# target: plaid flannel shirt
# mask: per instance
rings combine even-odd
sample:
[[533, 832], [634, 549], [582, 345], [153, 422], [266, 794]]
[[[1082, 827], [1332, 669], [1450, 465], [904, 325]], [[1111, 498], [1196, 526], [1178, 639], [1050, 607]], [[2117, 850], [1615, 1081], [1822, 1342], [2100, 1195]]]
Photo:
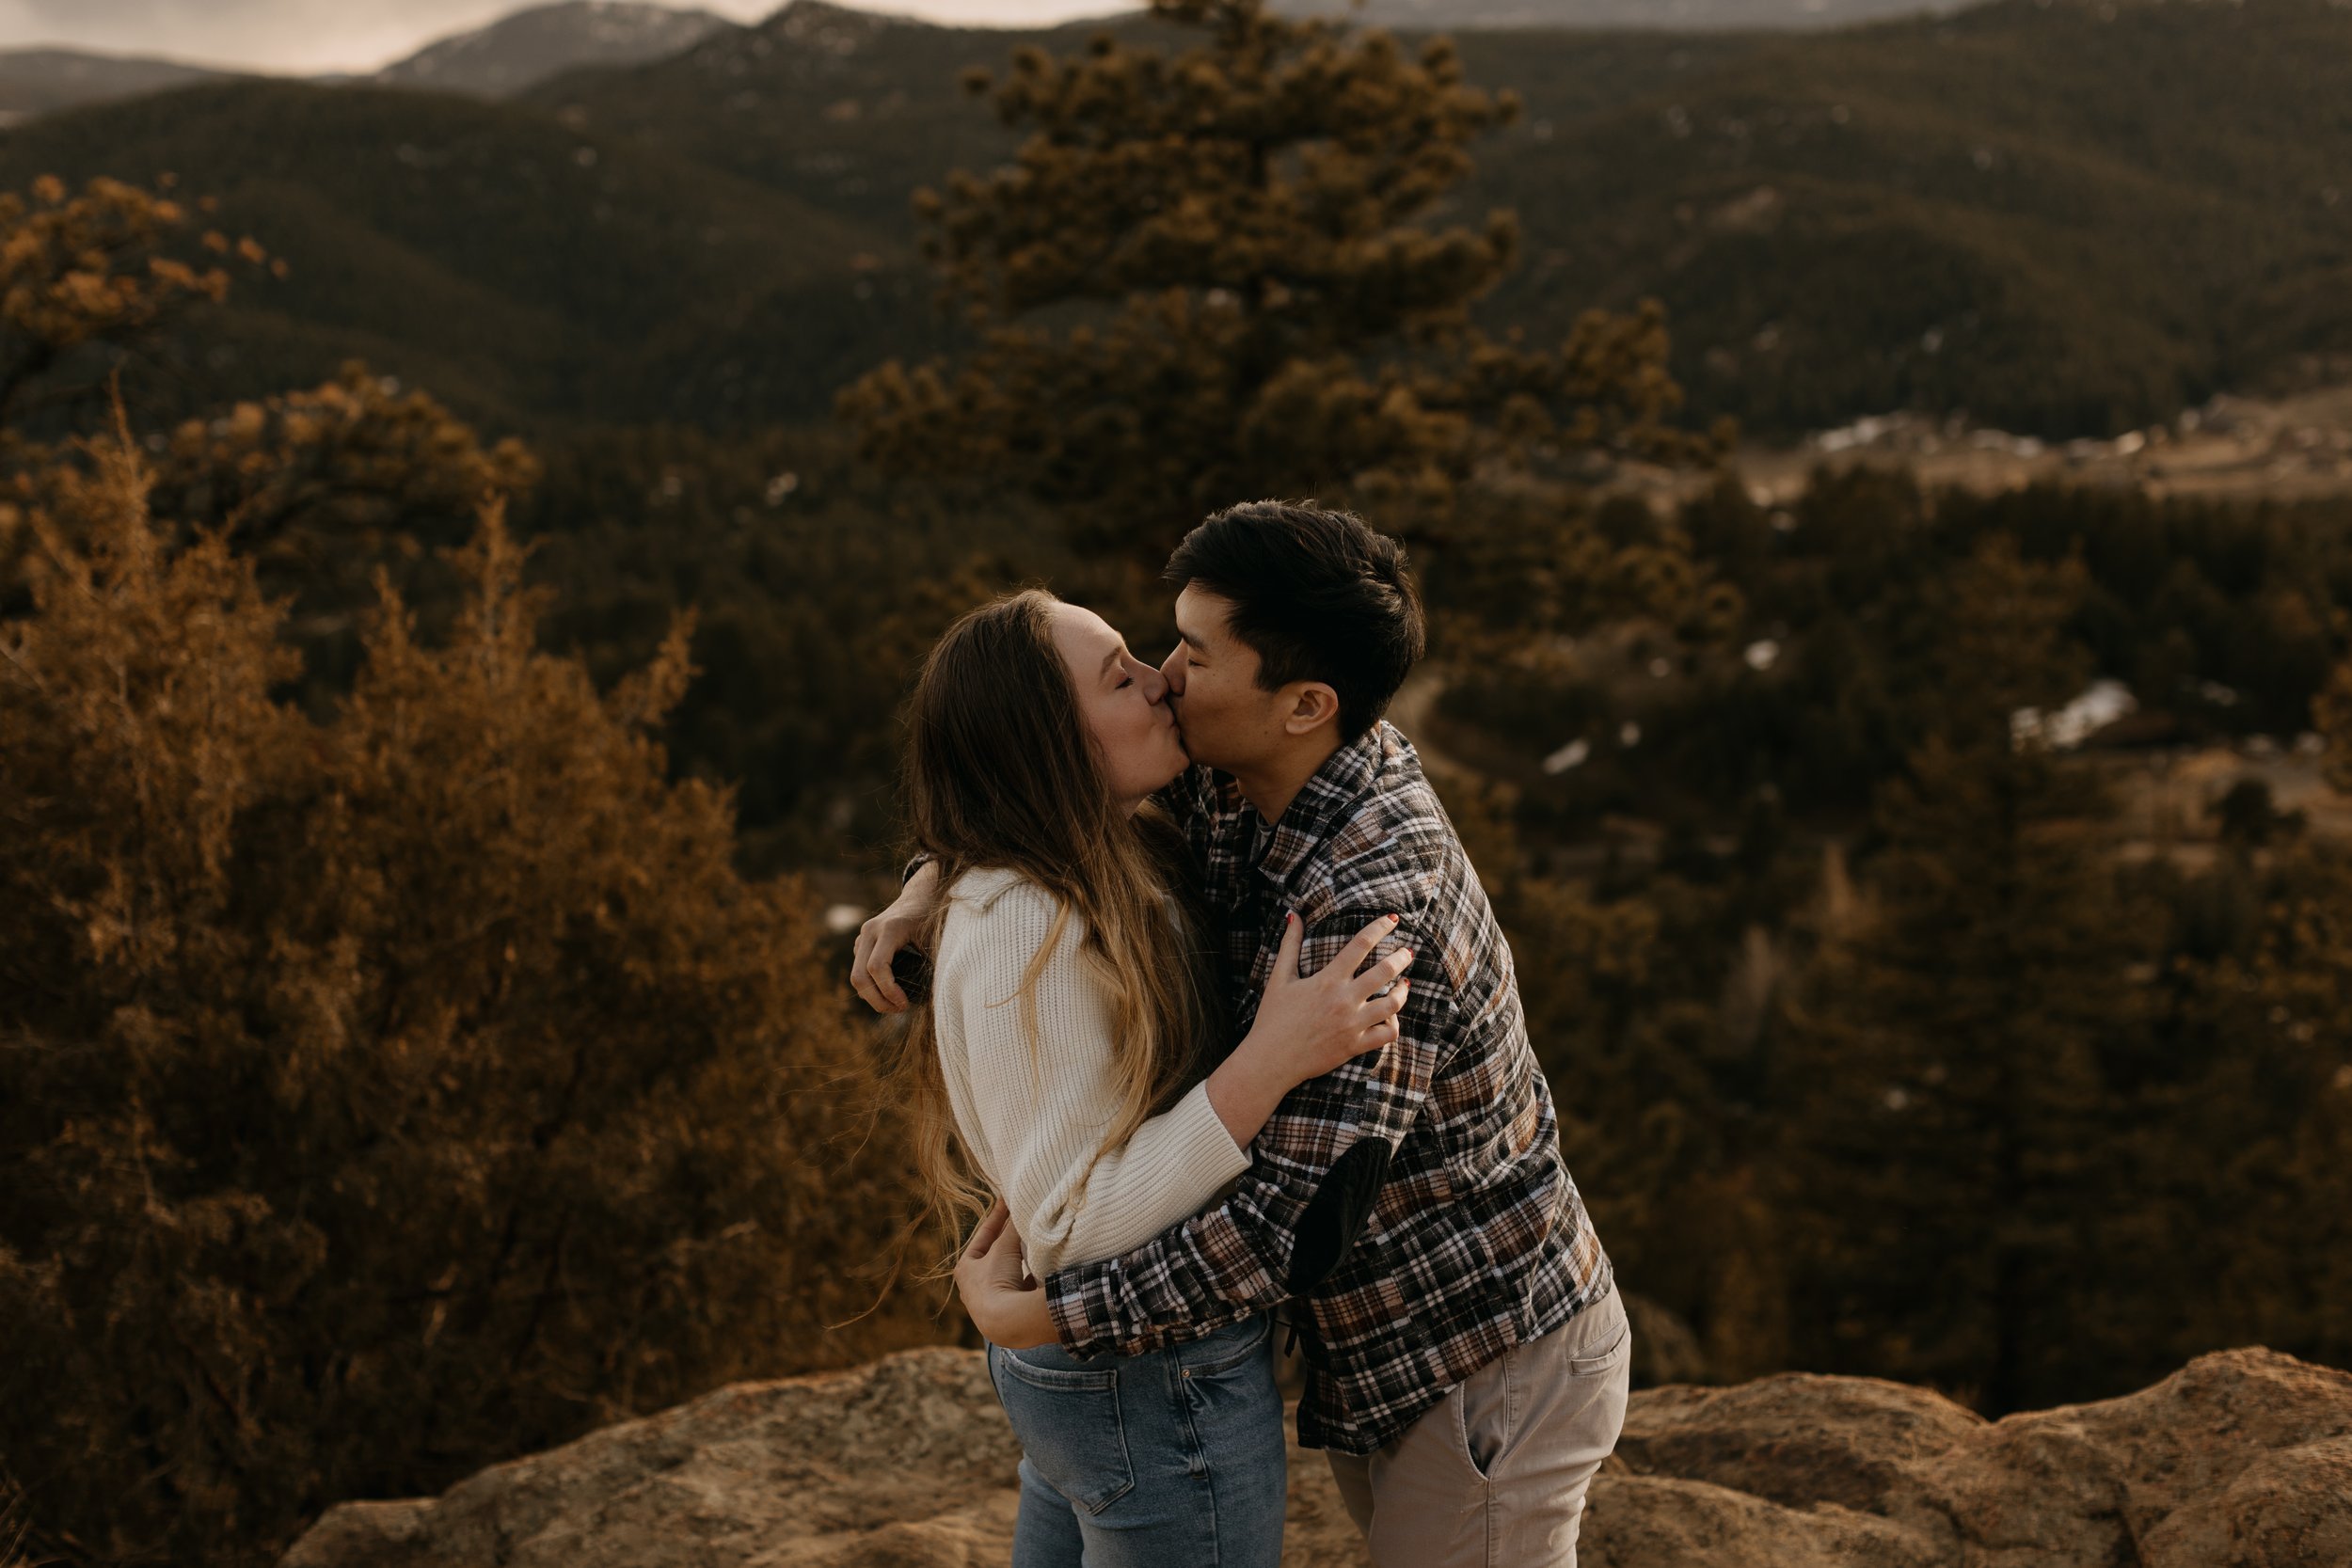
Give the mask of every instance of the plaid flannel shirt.
[[1385, 721], [1329, 758], [1271, 829], [1242, 799], [1232, 780], [1197, 767], [1168, 787], [1224, 932], [1224, 960], [1237, 1031], [1248, 1028], [1292, 909], [1305, 924], [1304, 967], [1317, 970], [1376, 915], [1404, 917], [1378, 951], [1416, 950], [1398, 1042], [1291, 1091], [1252, 1143], [1253, 1164], [1224, 1202], [1121, 1257], [1061, 1270], [1045, 1283], [1059, 1338], [1075, 1354], [1138, 1354], [1192, 1338], [1287, 1300], [1306, 1348], [1307, 1386], [1298, 1418], [1300, 1444], [1367, 1454], [1397, 1435], [1453, 1387], [1514, 1344], [1546, 1334], [1608, 1292], [1612, 1269], [1559, 1151], [1554, 1108], [1527, 1036], [1511, 955], [1465, 852], [1405, 736]]

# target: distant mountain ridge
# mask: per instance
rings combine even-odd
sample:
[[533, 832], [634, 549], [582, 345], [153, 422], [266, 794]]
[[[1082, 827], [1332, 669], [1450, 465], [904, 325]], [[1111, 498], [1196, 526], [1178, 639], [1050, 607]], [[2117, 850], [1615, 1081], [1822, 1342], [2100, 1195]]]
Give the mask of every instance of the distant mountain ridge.
[[[510, 96], [567, 71], [585, 68], [624, 68], [663, 58], [738, 24], [711, 11], [629, 0], [559, 0], [513, 12], [485, 26], [443, 38], [371, 75], [332, 74], [316, 79], [332, 85], [364, 82], [496, 98]], [[247, 73], [154, 57], [47, 47], [0, 51], [0, 127], [59, 110], [104, 103]]]
[[675, 54], [737, 24], [714, 13], [630, 0], [561, 0], [511, 13], [481, 28], [439, 40], [375, 74], [376, 83], [495, 97], [508, 96], [565, 71], [585, 67], [627, 67]]
[[[786, 4], [761, 22], [745, 26], [705, 9], [633, 0], [559, 0], [513, 11], [485, 26], [440, 38], [376, 72], [319, 77], [320, 82], [364, 82], [499, 98], [517, 95], [572, 71], [626, 68], [656, 61], [726, 35], [761, 36], [787, 44], [820, 34], [834, 52], [854, 51], [858, 38], [914, 29], [1007, 37], [998, 30], [937, 28], [892, 13], [886, 0], [870, 9], [817, 3]], [[1277, 0], [1278, 8], [1295, 14], [1347, 15], [1359, 22], [1414, 30], [1536, 28], [1704, 31], [1825, 28], [1953, 8], [1953, 0], [1371, 0], [1358, 12], [1340, 0]], [[0, 126], [42, 114], [242, 73], [158, 58], [64, 48], [0, 50]], [[1113, 25], [1132, 25], [1134, 17], [1117, 17]]]
[[151, 57], [124, 56], [61, 47], [0, 51], [0, 125], [40, 113], [223, 78], [230, 72]]
[[1962, 0], [1368, 0], [1359, 11], [1330, 0], [1278, 0], [1278, 8], [1292, 14], [1348, 15], [1360, 22], [1403, 28], [1426, 29], [1549, 28], [1698, 31], [1821, 29], [1957, 9]]

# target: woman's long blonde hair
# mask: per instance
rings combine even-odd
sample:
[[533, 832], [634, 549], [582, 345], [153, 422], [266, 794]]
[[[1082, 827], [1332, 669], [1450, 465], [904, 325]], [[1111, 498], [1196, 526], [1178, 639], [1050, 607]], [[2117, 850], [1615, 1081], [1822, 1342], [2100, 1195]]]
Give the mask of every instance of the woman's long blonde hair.
[[[1119, 1147], [1192, 1080], [1219, 1039], [1219, 1010], [1198, 912], [1190, 901], [1182, 838], [1155, 805], [1132, 815], [1114, 798], [1051, 628], [1052, 594], [1032, 590], [1003, 596], [966, 614], [945, 633], [928, 657], [912, 703], [906, 781], [915, 846], [938, 863], [940, 891], [921, 946], [934, 954], [955, 880], [968, 869], [1002, 867], [1053, 893], [1060, 910], [1016, 992], [1035, 1046], [1035, 984], [1074, 915], [1085, 923], [1080, 952], [1112, 996], [1114, 1069], [1125, 1088], [1122, 1103], [1095, 1157]], [[957, 1132], [938, 1051], [936, 1022], [927, 996], [917, 1001], [884, 1061], [885, 1086], [911, 1127], [922, 1204], [911, 1235], [932, 1220], [961, 1237], [992, 1200]], [[1179, 926], [1169, 925], [1172, 895]]]

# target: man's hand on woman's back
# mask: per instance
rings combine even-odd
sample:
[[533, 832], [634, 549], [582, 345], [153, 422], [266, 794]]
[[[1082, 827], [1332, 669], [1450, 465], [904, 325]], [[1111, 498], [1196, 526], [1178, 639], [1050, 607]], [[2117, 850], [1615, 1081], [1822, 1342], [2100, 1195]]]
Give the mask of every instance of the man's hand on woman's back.
[[906, 1010], [911, 1002], [893, 972], [893, 959], [914, 943], [928, 920], [938, 893], [939, 871], [936, 863], [925, 863], [908, 879], [898, 899], [863, 924], [854, 948], [850, 982], [857, 994], [878, 1012], [892, 1015]]

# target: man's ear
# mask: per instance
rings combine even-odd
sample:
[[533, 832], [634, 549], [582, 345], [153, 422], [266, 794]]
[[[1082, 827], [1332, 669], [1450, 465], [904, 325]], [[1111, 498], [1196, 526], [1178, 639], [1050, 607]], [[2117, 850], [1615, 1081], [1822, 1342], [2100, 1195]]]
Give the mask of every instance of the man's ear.
[[1284, 732], [1293, 736], [1302, 736], [1324, 725], [1336, 723], [1340, 705], [1336, 692], [1330, 686], [1318, 682], [1304, 682], [1295, 687], [1295, 697], [1283, 721]]

